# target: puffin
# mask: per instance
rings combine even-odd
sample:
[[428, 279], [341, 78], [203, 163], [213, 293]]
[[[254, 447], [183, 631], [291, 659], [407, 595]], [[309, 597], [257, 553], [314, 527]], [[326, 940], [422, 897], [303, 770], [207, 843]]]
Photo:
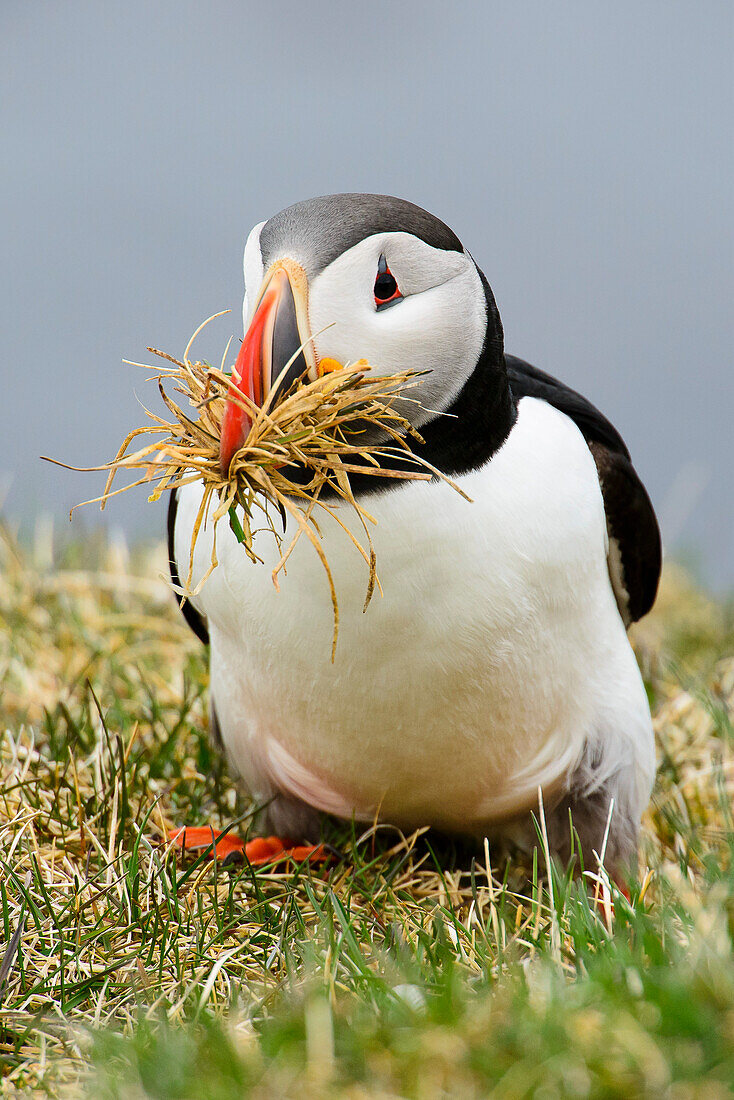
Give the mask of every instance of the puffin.
[[[505, 350], [501, 319], [487, 278], [451, 228], [408, 200], [352, 192], [299, 201], [252, 228], [244, 251], [244, 335], [232, 380], [259, 403], [272, 388], [367, 358], [376, 374], [417, 371], [420, 380], [400, 409], [422, 438], [407, 440], [412, 451], [460, 487], [461, 495], [443, 477], [409, 481], [350, 474], [352, 491], [376, 522], [371, 532], [382, 591], [365, 610], [366, 567], [335, 517], [320, 516], [319, 531], [339, 598], [339, 641], [332, 661], [332, 608], [324, 568], [307, 539], [297, 542], [278, 592], [270, 576], [281, 555], [271, 531], [259, 532], [254, 543], [261, 562], [252, 562], [225, 523], [216, 530], [217, 566], [195, 596], [181, 596], [203, 486], [189, 483], [169, 499], [168, 538], [171, 578], [183, 616], [210, 652], [210, 732], [259, 809], [256, 838], [244, 844], [230, 833], [217, 841], [220, 856], [240, 848], [254, 864], [283, 855], [318, 859], [324, 815], [412, 830], [427, 826], [448, 834], [532, 848], [540, 800], [550, 854], [562, 861], [580, 848], [587, 865], [595, 856], [620, 873], [633, 860], [656, 769], [649, 702], [626, 629], [654, 604], [661, 567], [661, 539], [654, 510], [619, 432], [584, 396]], [[250, 427], [241, 403], [228, 401], [222, 426], [220, 460], [225, 473]], [[193, 561], [193, 585], [209, 568], [214, 534], [209, 523], [199, 534]], [[187, 827], [175, 839], [188, 848], [215, 842], [212, 827]], [[355, 511], [333, 497], [339, 520], [360, 536]], [[294, 531], [291, 516], [284, 517], [286, 541]]]

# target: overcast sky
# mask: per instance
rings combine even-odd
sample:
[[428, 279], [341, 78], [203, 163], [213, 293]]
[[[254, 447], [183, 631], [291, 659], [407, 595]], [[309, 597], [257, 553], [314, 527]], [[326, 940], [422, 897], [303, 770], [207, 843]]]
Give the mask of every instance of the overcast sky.
[[[453, 227], [490, 279], [503, 319], [508, 348], [589, 395], [621, 430], [659, 511], [668, 548], [695, 549], [710, 583], [734, 586], [734, 523], [732, 461], [734, 302], [732, 163], [734, 4], [709, 2], [525, 3], [298, 3], [2, 0], [0, 11], [1, 248], [0, 479], [10, 487], [5, 509], [16, 518], [52, 513], [64, 526], [69, 505], [101, 490], [100, 476], [67, 473], [39, 462], [41, 452], [84, 465], [104, 460], [141, 416], [133, 391], [146, 398], [143, 376], [120, 362], [143, 357], [147, 343], [180, 353], [197, 322], [219, 309], [233, 308], [201, 344], [202, 355], [217, 356], [231, 332], [241, 336], [242, 250], [250, 226], [295, 200], [332, 191], [382, 191], [411, 199], [439, 215]], [[109, 506], [107, 522], [135, 536], [164, 530], [165, 505], [148, 506], [144, 494]], [[82, 524], [99, 522], [90, 508]]]

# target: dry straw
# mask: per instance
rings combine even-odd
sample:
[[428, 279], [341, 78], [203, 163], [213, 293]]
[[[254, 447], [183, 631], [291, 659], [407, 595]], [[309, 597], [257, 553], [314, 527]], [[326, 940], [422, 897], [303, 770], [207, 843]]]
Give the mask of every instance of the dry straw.
[[[135, 364], [155, 371], [153, 378], [171, 418], [167, 421], [143, 406], [151, 423], [129, 432], [112, 461], [101, 466], [67, 468], [108, 471], [103, 495], [86, 502], [104, 506], [110, 498], [142, 484], [155, 487], [148, 500], [157, 501], [162, 494], [201, 480], [204, 489], [192, 532], [188, 569], [179, 594], [194, 597], [217, 564], [216, 527], [225, 516], [247, 555], [255, 562], [261, 561], [254, 546], [254, 511], [258, 508], [282, 555], [272, 573], [274, 587], [300, 537], [305, 535], [317, 553], [328, 578], [334, 619], [332, 661], [336, 650], [339, 619], [337, 595], [318, 522], [319, 510], [329, 515], [347, 535], [369, 568], [364, 610], [379, 583], [370, 527], [377, 522], [352, 491], [350, 474], [402, 480], [428, 480], [439, 476], [464, 495], [458, 486], [410, 448], [410, 438], [421, 444], [422, 438], [400, 410], [399, 402], [421, 404], [406, 392], [420, 384], [421, 372], [408, 371], [378, 376], [364, 359], [310, 381], [302, 378], [283, 393], [277, 379], [261, 408], [234, 387], [224, 368], [228, 346], [219, 369], [189, 358], [193, 341], [214, 314], [195, 331], [180, 361], [154, 348], [147, 349], [170, 366]], [[226, 476], [220, 469], [220, 434], [227, 398], [245, 410], [252, 422], [246, 441], [233, 458]], [[194, 550], [203, 525], [213, 524], [211, 563], [202, 578], [193, 585]], [[358, 516], [365, 537], [360, 543], [340, 514], [342, 503]], [[121, 488], [112, 489], [117, 473], [142, 469], [142, 476]], [[286, 514], [292, 516], [297, 528], [288, 542], [284, 539]], [[165, 388], [166, 381], [175, 383], [174, 391], [185, 399], [179, 404]], [[158, 437], [131, 453], [134, 442], [149, 436]], [[284, 377], [295, 356], [279, 376]]]

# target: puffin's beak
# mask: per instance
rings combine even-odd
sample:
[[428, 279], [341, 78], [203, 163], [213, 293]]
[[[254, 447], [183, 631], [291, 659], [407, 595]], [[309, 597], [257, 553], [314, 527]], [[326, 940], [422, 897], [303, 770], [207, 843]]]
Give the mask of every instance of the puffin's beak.
[[308, 285], [305, 273], [300, 265], [288, 258], [275, 262], [266, 274], [256, 300], [256, 307], [243, 341], [233, 370], [231, 387], [222, 422], [220, 441], [220, 470], [227, 477], [233, 456], [244, 444], [252, 424], [252, 416], [231, 398], [242, 393], [257, 406], [262, 406], [277, 383], [277, 391], [286, 390], [306, 371], [311, 380], [315, 380], [319, 372], [308, 320]]

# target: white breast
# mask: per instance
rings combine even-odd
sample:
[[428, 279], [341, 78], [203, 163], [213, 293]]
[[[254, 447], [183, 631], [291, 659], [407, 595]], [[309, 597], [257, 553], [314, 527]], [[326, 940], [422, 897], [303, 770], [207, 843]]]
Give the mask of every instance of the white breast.
[[[332, 614], [326, 577], [313, 548], [302, 538], [291, 558], [277, 594], [270, 575], [279, 556], [270, 533], [261, 533], [255, 546], [265, 565], [252, 565], [224, 522], [217, 531], [218, 566], [195, 601], [208, 618], [211, 641], [211, 686], [225, 743], [251, 791], [260, 798], [282, 789], [323, 810], [370, 820], [377, 811], [399, 825], [433, 824], [467, 831], [532, 805], [539, 784], [551, 785], [575, 767], [587, 738], [606, 736], [619, 724], [622, 738], [645, 737], [650, 722], [644, 692], [608, 580], [604, 510], [594, 462], [580, 432], [568, 418], [541, 401], [525, 397], [507, 443], [486, 466], [459, 479], [472, 504], [442, 482], [410, 483], [365, 500], [378, 522], [372, 534], [384, 596], [376, 595], [363, 615], [368, 570], [355, 549], [333, 521], [319, 519], [339, 601], [340, 627], [335, 663], [331, 663]], [[180, 494], [175, 543], [177, 561], [185, 563], [200, 490], [193, 485]], [[198, 542], [194, 576], [201, 575], [209, 562], [211, 531]], [[360, 534], [345, 508], [339, 513]]]

